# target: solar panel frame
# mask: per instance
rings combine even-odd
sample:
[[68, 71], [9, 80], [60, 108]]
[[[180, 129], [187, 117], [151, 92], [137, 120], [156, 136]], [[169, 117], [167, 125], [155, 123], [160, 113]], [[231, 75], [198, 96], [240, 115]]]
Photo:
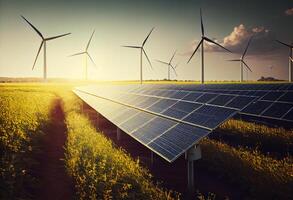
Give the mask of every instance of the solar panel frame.
[[[149, 123], [157, 117], [168, 120], [173, 121], [175, 125], [170, 130], [179, 124], [183, 124], [185, 126], [189, 126], [201, 129], [203, 129], [209, 133], [216, 128], [222, 123], [228, 119], [239, 111], [242, 115], [242, 112], [249, 104], [244, 107], [234, 109], [232, 114], [228, 117], [224, 117], [222, 121], [218, 124], [210, 127], [202, 126], [184, 121], [185, 117], [179, 120], [175, 118], [166, 116], [163, 112], [157, 113], [148, 110], [147, 108], [152, 106], [157, 103], [163, 99], [177, 100], [177, 102], [195, 102], [188, 100], [188, 96], [192, 96], [193, 93], [200, 94], [197, 98], [193, 98], [195, 100], [202, 96], [209, 96], [209, 92], [210, 93], [214, 94], [214, 99], [221, 95], [232, 95], [236, 96], [233, 99], [239, 96], [243, 96], [252, 97], [256, 99], [256, 101], [271, 92], [267, 89], [278, 88], [290, 88], [286, 85], [278, 86], [255, 86], [256, 90], [248, 90], [247, 86], [241, 85], [240, 89], [241, 91], [234, 90], [232, 86], [225, 87], [220, 85], [214, 86], [192, 86], [184, 87], [175, 85], [177, 86], [164, 87], [160, 86], [154, 86], [150, 87], [146, 86], [138, 87], [131, 87], [131, 86], [126, 89], [120, 90], [121, 94], [110, 93], [104, 92], [100, 90], [92, 90], [96, 93], [100, 93], [106, 97], [98, 97], [108, 101], [112, 101], [113, 103], [120, 104], [119, 99], [124, 97], [124, 103], [121, 105], [124, 106], [129, 107], [140, 112], [144, 112], [149, 113], [155, 116], [154, 118], [149, 121], [142, 123], [141, 127], [136, 127], [135, 130], [127, 130], [120, 126], [122, 130], [130, 135], [135, 134], [136, 130], [140, 129]], [[129, 100], [127, 100], [129, 94], [134, 94], [140, 99], [144, 102], [144, 98], [149, 97], [156, 97], [160, 100], [154, 102], [149, 106], [140, 106], [141, 101], [140, 103], [134, 102], [138, 99]], [[282, 118], [285, 118], [289, 114], [293, 113], [293, 107], [287, 112], [283, 114]], [[213, 100], [208, 100], [210, 101], [205, 101], [206, 106], [213, 106]], [[216, 107], [228, 109], [227, 106], [229, 104], [228, 102], [223, 106], [222, 104], [221, 106], [217, 105]], [[131, 136], [141, 143], [146, 146], [145, 141], [141, 141], [133, 135]], [[111, 116], [111, 111], [104, 112], [107, 116], [107, 117]], [[180, 93], [185, 94], [176, 96], [175, 94]], [[156, 92], [149, 92], [149, 90], [156, 90]], [[173, 104], [166, 109], [168, 109], [176, 104]], [[163, 158], [170, 162], [170, 159]], [[167, 93], [171, 90], [171, 95]], [[117, 86], [116, 89], [120, 89]], [[161, 133], [162, 136], [165, 133]], [[159, 134], [157, 137], [161, 137]], [[126, 122], [120, 122], [123, 123], [128, 123]], [[218, 91], [213, 91], [216, 89]], [[151, 150], [154, 150], [149, 147]], [[204, 106], [198, 107], [200, 108]]]

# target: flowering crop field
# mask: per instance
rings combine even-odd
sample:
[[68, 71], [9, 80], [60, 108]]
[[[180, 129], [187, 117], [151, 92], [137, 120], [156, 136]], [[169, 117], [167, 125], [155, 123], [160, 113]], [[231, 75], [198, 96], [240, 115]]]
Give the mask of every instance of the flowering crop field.
[[[42, 139], [49, 134], [53, 134], [54, 130], [50, 130], [51, 125], [54, 121], [54, 113], [55, 103], [58, 99], [65, 119], [59, 122], [65, 126], [64, 133], [66, 140], [62, 147], [63, 152], [62, 164], [66, 170], [66, 174], [72, 182], [72, 195], [77, 199], [178, 199], [183, 198], [177, 192], [166, 189], [155, 182], [150, 171], [137, 159], [131, 157], [127, 152], [116, 145], [94, 126], [82, 108], [82, 101], [71, 92], [76, 83], [25, 83], [17, 84], [0, 84], [0, 199], [35, 199], [42, 184], [42, 178], [38, 172], [42, 161], [40, 155], [44, 156]], [[293, 161], [292, 157], [293, 131], [280, 128], [271, 128], [261, 125], [233, 119], [228, 121], [216, 130], [215, 136], [206, 139], [201, 142], [202, 150], [202, 159], [198, 161], [199, 167], [235, 186], [239, 187], [243, 194], [243, 199], [293, 199]], [[196, 199], [215, 199], [215, 195], [198, 194]]]

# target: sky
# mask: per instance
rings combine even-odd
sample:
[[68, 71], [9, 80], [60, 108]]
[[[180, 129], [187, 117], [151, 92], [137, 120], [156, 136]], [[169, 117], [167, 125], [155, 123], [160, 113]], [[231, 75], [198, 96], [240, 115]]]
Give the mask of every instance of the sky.
[[176, 49], [178, 53], [174, 59], [174, 65], [178, 63], [177, 74], [171, 73], [171, 78], [181, 80], [200, 80], [200, 52], [196, 53], [190, 63], [187, 62], [201, 37], [199, 10], [202, 7], [203, 15], [203, 20], [206, 36], [221, 44], [234, 53], [228, 53], [210, 44], [205, 44], [205, 80], [239, 80], [240, 74], [239, 62], [228, 62], [229, 59], [236, 59], [240, 57], [250, 37], [254, 36], [247, 52], [246, 62], [251, 68], [253, 72], [244, 71], [244, 79], [256, 80], [263, 76], [272, 76], [279, 79], [288, 79], [288, 53], [289, 49], [275, 42], [276, 39], [289, 43], [293, 42], [293, 0], [287, 0], [241, 0], [207, 0], [203, 1], [195, 0], [102, 0], [52, 0], [48, 1], [36, 0], [0, 0], [0, 77], [43, 77], [43, 50], [40, 54], [34, 70], [31, 69], [42, 39], [38, 35], [19, 15], [25, 16], [46, 38], [70, 32], [70, 35], [47, 42], [47, 62], [49, 78], [69, 78], [80, 79], [84, 77], [85, 56], [67, 57], [72, 54], [84, 51], [91, 34], [95, 30], [89, 51], [97, 66], [97, 68], [88, 60], [89, 78], [93, 80], [139, 80], [139, 50], [120, 47], [124, 45], [141, 45], [151, 28], [156, 27], [145, 45], [145, 49], [153, 65], [152, 70], [143, 56], [143, 79], [162, 79], [167, 77], [167, 67], [155, 61], [157, 59], [168, 61]]

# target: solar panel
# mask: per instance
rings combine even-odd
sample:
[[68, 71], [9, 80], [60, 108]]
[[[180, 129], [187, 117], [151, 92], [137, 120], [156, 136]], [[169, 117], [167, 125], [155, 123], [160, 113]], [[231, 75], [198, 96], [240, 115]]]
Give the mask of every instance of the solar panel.
[[181, 119], [188, 115], [188, 114], [201, 106], [202, 106], [202, 104], [194, 103], [184, 102], [180, 101], [174, 104], [174, 105], [170, 107], [161, 114], [178, 119]]
[[282, 96], [279, 100], [280, 101], [284, 102], [288, 102], [292, 103], [293, 101], [293, 92], [288, 92]]
[[192, 92], [190, 93], [183, 98], [183, 100], [192, 101], [196, 101], [196, 99], [198, 99], [202, 94], [203, 96], [203, 93], [197, 92]]
[[223, 106], [225, 105], [233, 99], [235, 98], [235, 96], [229, 95], [220, 95], [218, 96], [210, 102], [208, 103], [216, 105]]
[[259, 115], [272, 104], [272, 102], [266, 101], [257, 101], [252, 103], [241, 111], [244, 113], [258, 115]]
[[184, 124], [178, 124], [176, 126], [164, 133], [159, 137], [150, 142], [148, 145], [150, 147], [156, 152], [161, 155], [166, 156], [170, 161], [174, 160], [188, 149], [194, 145], [193, 141], [197, 141], [210, 133], [208, 130]]
[[[176, 89], [190, 91], [192, 92], [183, 99], [194, 101], [207, 92], [210, 93], [217, 93], [220, 95], [208, 102], [208, 104], [234, 108], [240, 110], [240, 114], [245, 115], [252, 115], [255, 117], [275, 119], [278, 120], [293, 121], [291, 117], [291, 111], [287, 110], [288, 114], [282, 115], [284, 111], [277, 114], [275, 110], [276, 107], [283, 106], [287, 109], [291, 109], [289, 105], [281, 104], [276, 104], [270, 110], [269, 107], [274, 103], [282, 103], [293, 104], [293, 84], [287, 83], [279, 83], [275, 84], [216, 84], [194, 85], [173, 86], [173, 89]], [[240, 96], [229, 101], [225, 105], [225, 96], [222, 95], [238, 95]], [[162, 88], [167, 88], [170, 86], [160, 86], [162, 90]], [[251, 98], [256, 98], [251, 102], [250, 104]], [[250, 105], [246, 106], [248, 101]], [[261, 122], [261, 119], [257, 120]], [[280, 108], [281, 110], [284, 108]]]
[[144, 144], [146, 144], [148, 143], [158, 136], [177, 124], [179, 124], [177, 122], [163, 118], [159, 117], [156, 117], [143, 126], [139, 128], [132, 133], [130, 134], [132, 135]]
[[293, 106], [292, 104], [284, 103], [274, 103], [261, 115], [265, 116], [277, 118], [280, 118], [288, 112], [288, 110], [290, 110]]
[[283, 92], [268, 92], [267, 94], [262, 97], [262, 100], [274, 101], [278, 99], [279, 98], [285, 93]]
[[201, 107], [193, 112], [185, 118], [183, 120], [188, 122], [212, 129], [216, 128], [218, 126], [233, 115], [235, 114], [235, 110], [233, 109], [226, 108], [213, 106], [209, 105], [205, 105]]
[[113, 86], [85, 86], [77, 88], [74, 92], [87, 103], [119, 128], [150, 149], [168, 161], [172, 162], [201, 139], [209, 134], [222, 123], [236, 114], [240, 112], [242, 114], [266, 117], [274, 119], [289, 120], [293, 121], [293, 93], [291, 85], [283, 84], [255, 84], [251, 85], [237, 84], [212, 84], [210, 85], [132, 85], [125, 86], [121, 85]]

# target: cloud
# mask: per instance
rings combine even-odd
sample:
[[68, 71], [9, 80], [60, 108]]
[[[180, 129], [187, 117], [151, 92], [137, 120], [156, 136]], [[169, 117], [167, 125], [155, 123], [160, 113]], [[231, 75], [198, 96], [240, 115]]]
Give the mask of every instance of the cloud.
[[290, 8], [285, 11], [285, 15], [290, 16], [292, 16], [293, 14], [293, 7], [291, 8]]
[[[231, 33], [222, 39], [218, 40], [214, 39], [213, 40], [232, 51], [234, 53], [238, 54], [242, 54], [245, 48], [250, 37], [253, 36], [253, 39], [249, 48], [248, 54], [253, 55], [273, 52], [280, 47], [273, 41], [276, 39], [275, 35], [271, 31], [266, 28], [262, 26], [248, 28], [247, 29], [245, 25], [241, 24], [236, 26]], [[213, 44], [209, 43], [205, 43], [205, 50], [212, 52], [224, 52], [225, 50]], [[190, 55], [196, 47], [199, 41], [192, 41], [190, 50], [186, 52], [185, 51], [185, 55]]]

